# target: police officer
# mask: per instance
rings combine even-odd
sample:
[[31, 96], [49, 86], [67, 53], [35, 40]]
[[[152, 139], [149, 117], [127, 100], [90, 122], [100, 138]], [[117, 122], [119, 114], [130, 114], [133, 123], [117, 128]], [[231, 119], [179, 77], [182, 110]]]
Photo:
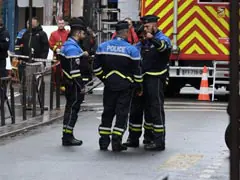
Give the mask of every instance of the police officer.
[[68, 40], [64, 43], [61, 49], [60, 61], [61, 61], [62, 68], [64, 75], [64, 80], [66, 91], [65, 90], [66, 101], [66, 105], [64, 114], [63, 129], [62, 146], [80, 146], [83, 142], [74, 138], [73, 131], [74, 127], [78, 117], [78, 113], [83, 99], [83, 95], [81, 93], [83, 86], [82, 80], [80, 72], [80, 62], [83, 56], [88, 56], [88, 53], [83, 51], [79, 45], [79, 41], [85, 38], [85, 34], [86, 28], [82, 21], [77, 18], [72, 18], [69, 23], [71, 28]]
[[141, 18], [141, 20], [144, 25], [144, 29], [145, 33], [144, 37], [144, 41], [140, 42], [141, 51], [143, 59], [142, 67], [144, 75], [143, 88], [143, 98], [135, 97], [133, 101], [129, 123], [129, 136], [127, 142], [124, 144], [129, 147], [139, 147], [139, 139], [141, 135], [142, 131], [142, 122], [143, 110], [145, 118], [144, 127], [145, 131], [143, 144], [144, 142], [146, 150], [160, 150], [160, 151], [165, 149], [165, 123], [164, 100], [164, 88], [168, 72], [169, 58], [171, 50], [171, 44], [170, 39], [161, 32], [157, 27], [158, 17], [153, 15], [148, 15]]
[[[126, 127], [130, 105], [133, 91], [133, 87], [135, 87], [139, 93], [142, 91], [141, 85], [142, 79], [140, 64], [141, 59], [139, 50], [127, 42], [128, 34], [128, 23], [124, 21], [119, 21], [116, 26], [117, 36], [112, 40], [103, 43], [98, 46], [96, 53], [96, 58], [94, 61], [94, 68], [93, 70], [95, 74], [105, 85], [103, 94], [103, 103], [104, 109], [103, 111], [101, 123], [99, 127], [99, 131], [100, 137], [99, 142], [100, 150], [107, 150], [110, 143], [110, 135], [112, 135], [112, 151], [118, 151], [127, 150], [127, 147], [122, 144], [122, 137], [124, 133]], [[115, 115], [116, 117], [116, 122], [112, 132], [112, 122]]]
[[0, 17], [0, 53], [1, 51], [0, 56], [0, 77], [5, 77], [7, 76], [6, 63], [6, 59], [8, 56], [8, 51], [10, 43], [10, 37], [9, 33], [5, 27], [4, 26], [3, 21]]

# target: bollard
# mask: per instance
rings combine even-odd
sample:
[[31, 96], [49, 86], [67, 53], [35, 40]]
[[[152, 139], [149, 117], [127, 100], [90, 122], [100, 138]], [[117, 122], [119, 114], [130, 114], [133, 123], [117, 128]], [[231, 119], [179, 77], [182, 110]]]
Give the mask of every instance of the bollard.
[[12, 79], [10, 82], [10, 89], [11, 103], [12, 118], [12, 124], [15, 124], [15, 100], [14, 93], [14, 89], [12, 85]]
[[22, 80], [22, 108], [23, 120], [26, 120], [27, 119], [26, 114], [26, 71], [25, 73], [26, 69], [26, 65], [27, 64], [23, 63], [23, 67]]
[[32, 117], [35, 117], [36, 115], [36, 90], [37, 86], [36, 88], [37, 84], [36, 81], [36, 77], [34, 73], [32, 76]]
[[50, 110], [53, 110], [53, 98], [54, 84], [54, 76], [53, 69], [51, 69], [51, 73], [50, 88]]
[[4, 126], [5, 124], [5, 115], [4, 106], [5, 96], [4, 91], [4, 87], [3, 82], [1, 77], [0, 84], [0, 90], [1, 104], [1, 126]]
[[61, 74], [60, 69], [60, 65], [59, 63], [56, 67], [56, 108], [59, 109], [60, 109], [60, 78]]

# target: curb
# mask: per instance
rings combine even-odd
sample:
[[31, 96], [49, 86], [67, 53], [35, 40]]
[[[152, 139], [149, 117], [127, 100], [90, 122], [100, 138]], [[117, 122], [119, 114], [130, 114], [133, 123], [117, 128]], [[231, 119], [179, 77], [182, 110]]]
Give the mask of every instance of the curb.
[[[0, 139], [8, 138], [9, 137], [13, 137], [20, 134], [26, 133], [34, 129], [36, 129], [40, 127], [49, 125], [54, 123], [59, 120], [62, 120], [63, 116], [63, 114], [59, 116], [53, 118], [48, 121], [42, 122], [32, 125], [27, 126], [23, 128], [12, 131], [2, 134], [0, 134]], [[96, 108], [88, 107], [90, 106], [86, 106], [84, 107], [80, 107], [83, 108], [79, 111], [81, 112], [85, 112], [96, 111]], [[31, 119], [28, 120], [31, 121]]]
[[32, 125], [16, 130], [2, 134], [0, 135], [0, 139], [6, 138], [8, 137], [12, 137], [20, 134], [24, 132], [24, 133], [37, 128], [47, 125], [49, 125], [61, 119], [62, 119], [63, 115], [59, 116], [53, 118], [48, 121], [42, 122]]

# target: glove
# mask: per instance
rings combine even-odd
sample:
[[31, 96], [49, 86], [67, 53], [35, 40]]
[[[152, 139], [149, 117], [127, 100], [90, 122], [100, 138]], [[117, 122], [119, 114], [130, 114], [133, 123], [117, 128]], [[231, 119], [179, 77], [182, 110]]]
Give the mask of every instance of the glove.
[[135, 91], [137, 96], [142, 96], [143, 94], [143, 87], [142, 83], [136, 83], [135, 86]]

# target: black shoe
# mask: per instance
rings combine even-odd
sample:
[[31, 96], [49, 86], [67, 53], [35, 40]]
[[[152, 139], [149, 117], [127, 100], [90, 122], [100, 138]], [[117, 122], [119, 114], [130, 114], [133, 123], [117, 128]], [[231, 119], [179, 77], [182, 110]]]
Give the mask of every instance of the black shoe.
[[83, 142], [82, 140], [79, 140], [73, 137], [69, 138], [64, 138], [63, 136], [62, 141], [62, 145], [65, 146], [81, 146]]
[[151, 142], [153, 143], [148, 144], [147, 143], [144, 147], [145, 150], [152, 151], [161, 151], [165, 150], [165, 144], [164, 143], [158, 144], [154, 143], [156, 142]]
[[127, 150], [127, 146], [123, 145], [121, 141], [122, 141], [120, 137], [114, 137], [116, 138], [112, 137], [112, 151], [117, 152], [118, 152], [122, 151]]
[[137, 139], [135, 140], [134, 138], [134, 140], [129, 138], [128, 137], [127, 142], [123, 143], [123, 145], [128, 147], [137, 148], [139, 147], [139, 140]]
[[108, 147], [110, 143], [110, 137], [108, 136], [101, 136], [99, 139], [99, 144], [100, 150], [105, 151], [109, 150], [108, 149]]

